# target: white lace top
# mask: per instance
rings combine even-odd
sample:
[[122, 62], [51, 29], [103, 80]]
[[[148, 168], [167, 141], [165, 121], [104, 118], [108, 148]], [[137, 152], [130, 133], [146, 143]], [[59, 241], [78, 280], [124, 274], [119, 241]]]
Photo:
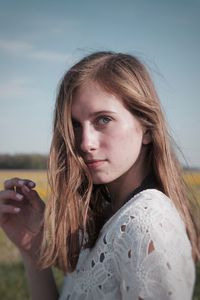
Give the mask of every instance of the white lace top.
[[105, 223], [101, 231], [98, 239], [95, 245], [92, 249], [86, 249], [81, 252], [76, 270], [72, 273], [68, 274], [65, 278], [60, 300], [104, 300], [123, 300], [187, 300], [192, 299], [193, 288], [195, 279], [195, 269], [191, 254], [191, 246], [186, 233], [185, 226], [171, 200], [158, 190], [152, 189], [148, 189], [139, 193], [130, 200]]

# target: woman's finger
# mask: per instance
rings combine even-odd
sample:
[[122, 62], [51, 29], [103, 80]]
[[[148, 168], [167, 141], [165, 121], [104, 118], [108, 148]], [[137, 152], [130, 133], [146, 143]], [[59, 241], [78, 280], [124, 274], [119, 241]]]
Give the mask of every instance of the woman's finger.
[[25, 185], [29, 187], [29, 188], [33, 188], [37, 185], [31, 180], [27, 179], [22, 179], [15, 177], [16, 178], [9, 179], [4, 182], [4, 187], [6, 190], [11, 189], [20, 188]]
[[20, 208], [15, 206], [3, 204], [0, 204], [0, 226], [3, 228], [4, 225], [8, 219], [9, 215], [14, 215], [18, 214], [21, 210]]
[[24, 185], [21, 189], [23, 194], [26, 198], [31, 204], [35, 209], [43, 210], [45, 206], [44, 202], [42, 201], [37, 192], [37, 191], [31, 189]]
[[5, 204], [1, 204], [0, 207], [0, 216], [6, 213], [13, 214], [19, 213], [21, 210], [21, 208], [14, 206]]
[[22, 201], [24, 197], [23, 195], [12, 190], [3, 190], [5, 191], [0, 191], [0, 201], [4, 202], [6, 200], [11, 200]]
[[1, 204], [0, 207], [0, 225], [3, 225], [4, 222], [7, 214], [18, 214], [21, 210], [21, 208], [16, 206], [4, 204]]

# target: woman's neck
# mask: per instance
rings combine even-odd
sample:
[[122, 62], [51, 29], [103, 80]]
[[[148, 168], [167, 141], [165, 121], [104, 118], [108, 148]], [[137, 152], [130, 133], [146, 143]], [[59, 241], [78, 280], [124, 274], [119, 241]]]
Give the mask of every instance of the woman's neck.
[[140, 156], [132, 168], [130, 169], [124, 174], [111, 183], [110, 182], [107, 186], [111, 197], [111, 201], [112, 213], [113, 214], [119, 209], [122, 207], [125, 201], [130, 194], [133, 190], [140, 186], [144, 179], [148, 174], [149, 173], [149, 169], [147, 161], [145, 158], [146, 156], [146, 149], [143, 149], [143, 151], [141, 151]]

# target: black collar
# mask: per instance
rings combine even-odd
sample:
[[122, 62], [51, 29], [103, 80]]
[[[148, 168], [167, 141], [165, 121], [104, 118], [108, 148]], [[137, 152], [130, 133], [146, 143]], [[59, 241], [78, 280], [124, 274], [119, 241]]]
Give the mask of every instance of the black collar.
[[142, 191], [148, 189], [153, 189], [157, 188], [158, 190], [158, 185], [156, 180], [155, 175], [154, 176], [151, 172], [151, 174], [149, 174], [145, 177], [140, 186], [134, 189], [128, 196], [124, 203], [128, 201], [132, 198], [137, 194]]

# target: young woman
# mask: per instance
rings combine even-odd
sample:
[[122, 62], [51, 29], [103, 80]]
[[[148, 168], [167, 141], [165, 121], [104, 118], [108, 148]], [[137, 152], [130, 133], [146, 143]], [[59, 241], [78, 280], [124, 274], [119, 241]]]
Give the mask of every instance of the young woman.
[[[61, 83], [56, 102], [52, 142], [49, 161], [49, 176], [51, 195], [46, 207], [34, 189], [35, 184], [29, 180], [16, 178], [5, 181], [5, 190], [0, 193], [0, 219], [1, 225], [6, 234], [20, 249], [26, 269], [32, 299], [58, 299], [59, 295], [50, 268], [53, 264], [63, 269], [66, 275], [60, 299], [118, 299], [187, 300], [192, 298], [195, 275], [194, 262], [200, 259], [200, 250], [198, 244], [198, 236], [199, 232], [186, 196], [180, 167], [172, 149], [158, 97], [146, 68], [138, 59], [130, 55], [108, 52], [97, 52], [84, 58], [70, 69], [65, 75]], [[38, 265], [44, 269], [39, 270]]]

